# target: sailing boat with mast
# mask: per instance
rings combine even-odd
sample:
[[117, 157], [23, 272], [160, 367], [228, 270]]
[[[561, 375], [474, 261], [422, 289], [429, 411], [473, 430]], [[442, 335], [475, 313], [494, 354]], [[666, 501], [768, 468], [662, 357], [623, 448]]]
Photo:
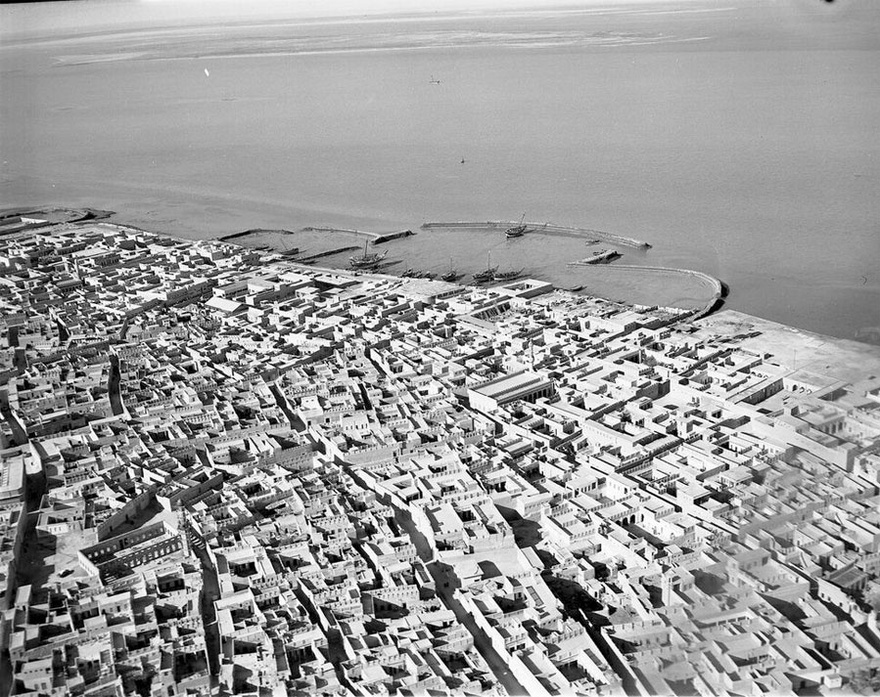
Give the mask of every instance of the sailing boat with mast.
[[508, 281], [513, 280], [517, 278], [521, 275], [525, 268], [520, 268], [522, 269], [516, 270], [499, 271], [496, 269], [493, 273], [492, 281]]
[[368, 240], [364, 246], [364, 251], [362, 255], [358, 257], [354, 256], [350, 257], [350, 267], [356, 269], [371, 269], [376, 267], [384, 259], [388, 252], [386, 251], [380, 254], [376, 253], [368, 253]]
[[450, 257], [450, 269], [441, 276], [441, 280], [448, 282], [453, 282], [457, 280], [459, 276], [455, 270], [452, 265], [452, 260]]
[[524, 213], [519, 224], [515, 226], [508, 228], [505, 232], [506, 238], [512, 238], [521, 237], [527, 230], [527, 226], [523, 223], [524, 219], [525, 213]]
[[494, 278], [498, 267], [491, 267], [491, 250], [487, 254], [487, 270], [479, 272], [473, 275], [474, 281], [478, 283], [491, 282]]

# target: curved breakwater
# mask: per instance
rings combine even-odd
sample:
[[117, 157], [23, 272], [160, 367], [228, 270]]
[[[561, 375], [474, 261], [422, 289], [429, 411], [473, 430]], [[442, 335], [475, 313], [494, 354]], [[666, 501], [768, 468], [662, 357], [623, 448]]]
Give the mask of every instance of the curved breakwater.
[[[651, 244], [643, 240], [598, 230], [583, 228], [554, 225], [547, 223], [523, 223], [529, 231], [547, 234], [557, 233], [562, 234], [572, 234], [603, 242], [642, 249], [650, 248]], [[520, 224], [515, 222], [496, 221], [474, 222], [458, 221], [454, 222], [426, 222], [420, 226], [424, 230], [450, 228], [458, 228], [492, 230], [505, 229]]]
[[276, 229], [254, 228], [225, 235], [218, 238], [221, 241], [231, 241], [242, 238], [263, 234], [291, 235], [295, 234], [293, 231], [285, 229]]
[[697, 310], [688, 318], [692, 320], [701, 318], [711, 313], [718, 306], [726, 292], [724, 284], [718, 279], [706, 273], [689, 269], [653, 266], [622, 265], [616, 264], [605, 267], [623, 270], [630, 270], [647, 271], [657, 274], [692, 277], [706, 283], [712, 288], [712, 296], [701, 309]]
[[[327, 226], [307, 226], [294, 233], [288, 230], [250, 230], [255, 236], [237, 235], [227, 241], [253, 247], [274, 249], [292, 261], [308, 264], [317, 262], [330, 268], [346, 269], [349, 265], [348, 253], [362, 249], [365, 241], [372, 245], [384, 242], [391, 244], [388, 261], [382, 265], [383, 272], [397, 275], [413, 269], [435, 277], [452, 269], [463, 282], [486, 268], [480, 263], [485, 257], [506, 270], [523, 268], [522, 276], [550, 282], [558, 288], [575, 288], [580, 292], [635, 305], [656, 305], [687, 310], [688, 316], [703, 317], [722, 305], [724, 286], [719, 280], [699, 271], [655, 265], [605, 263], [579, 265], [577, 259], [583, 261], [584, 245], [604, 241], [608, 246], [607, 261], [618, 255], [614, 249], [631, 249], [640, 262], [651, 245], [641, 240], [584, 228], [527, 224], [527, 234], [515, 240], [505, 240], [503, 233], [510, 224], [503, 221], [472, 222], [472, 221], [424, 223], [421, 228], [438, 234], [417, 234], [410, 230], [378, 232]], [[390, 271], [394, 264], [400, 264], [399, 274]]]
[[363, 236], [371, 238], [374, 245], [397, 239], [411, 236], [415, 234], [411, 229], [382, 233], [343, 228], [329, 227], [320, 227], [308, 226], [301, 229], [308, 232], [346, 233]]

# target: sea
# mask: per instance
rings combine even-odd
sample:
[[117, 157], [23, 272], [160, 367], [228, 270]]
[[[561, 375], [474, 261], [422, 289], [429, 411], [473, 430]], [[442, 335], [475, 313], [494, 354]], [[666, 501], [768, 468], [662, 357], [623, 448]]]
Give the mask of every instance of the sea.
[[[264, 3], [242, 15], [242, 3], [84, 2], [0, 6], [0, 205], [89, 206], [117, 211], [117, 221], [198, 240], [252, 228], [344, 227], [378, 231], [418, 228], [425, 221], [508, 220], [582, 227], [648, 240], [649, 252], [625, 254], [626, 263], [698, 270], [720, 278], [728, 287], [727, 307], [811, 331], [848, 339], [868, 337], [880, 320], [880, 3], [799, 0], [592, 2], [555, 6], [539, 4], [336, 5], [332, 17], [322, 17], [318, 4]], [[496, 256], [537, 278], [555, 279], [572, 242], [549, 237], [498, 249]], [[480, 267], [491, 248], [477, 233], [431, 240], [434, 266]], [[420, 233], [399, 249], [418, 249]]]

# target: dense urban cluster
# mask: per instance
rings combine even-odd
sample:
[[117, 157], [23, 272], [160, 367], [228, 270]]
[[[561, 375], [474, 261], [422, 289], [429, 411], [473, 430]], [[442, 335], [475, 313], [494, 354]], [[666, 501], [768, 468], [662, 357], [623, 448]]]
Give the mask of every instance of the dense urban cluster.
[[228, 244], [183, 241], [107, 224], [44, 226], [25, 220], [0, 231], [0, 512], [5, 522], [2, 546], [2, 642], [14, 695], [160, 696], [173, 695], [657, 694], [746, 695], [870, 691], [880, 668], [880, 488], [880, 383], [874, 375], [852, 384], [780, 364], [753, 335], [706, 336], [677, 309], [627, 306], [556, 290], [547, 283], [526, 279], [491, 289], [315, 269]]

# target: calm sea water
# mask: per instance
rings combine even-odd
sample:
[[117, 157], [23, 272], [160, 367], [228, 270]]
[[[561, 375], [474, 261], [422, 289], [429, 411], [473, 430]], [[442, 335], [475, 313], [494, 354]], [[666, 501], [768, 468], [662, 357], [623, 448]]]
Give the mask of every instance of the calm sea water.
[[[51, 203], [112, 208], [126, 222], [197, 239], [253, 227], [356, 226], [382, 230], [416, 226], [428, 220], [528, 219], [611, 231], [651, 241], [650, 253], [627, 257], [630, 263], [687, 267], [716, 275], [730, 285], [729, 307], [810, 330], [852, 339], [860, 328], [880, 325], [880, 82], [877, 10], [867, 3], [824, 13], [795, 0], [777, 3], [773, 12], [741, 3], [622, 5], [577, 12], [519, 12], [510, 16], [473, 15], [401, 21], [230, 23], [197, 18], [161, 22], [162, 15], [88, 25], [88, 11], [100, 17], [104, 6], [80, 5], [76, 22], [50, 21], [32, 6], [4, 10], [0, 50], [0, 196], [5, 205]], [[551, 249], [530, 244], [508, 261], [550, 278], [559, 261]], [[445, 266], [448, 257], [483, 259], [485, 245], [455, 236], [436, 263]]]

